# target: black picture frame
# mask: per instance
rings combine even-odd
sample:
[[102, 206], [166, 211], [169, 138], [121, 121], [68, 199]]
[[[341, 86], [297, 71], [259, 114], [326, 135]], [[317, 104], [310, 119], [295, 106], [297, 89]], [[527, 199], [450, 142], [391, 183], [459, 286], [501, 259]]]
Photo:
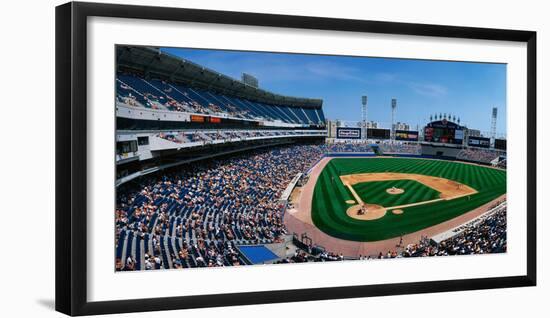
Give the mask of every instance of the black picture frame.
[[[56, 310], [69, 315], [83, 315], [211, 307], [376, 296], [472, 290], [536, 285], [536, 32], [511, 30], [355, 20], [315, 17], [217, 11], [192, 9], [72, 2], [56, 7], [56, 222], [56, 287], [55, 304]], [[87, 81], [86, 65], [87, 57], [87, 18], [91, 16], [243, 25], [378, 33], [387, 34], [509, 41], [527, 43], [527, 131], [525, 137], [527, 148], [527, 204], [526, 208], [527, 226], [527, 275], [521, 276], [357, 286], [236, 293], [230, 294], [190, 296], [92, 302], [87, 302], [87, 224], [86, 220], [87, 192], [87, 123], [86, 119]]]

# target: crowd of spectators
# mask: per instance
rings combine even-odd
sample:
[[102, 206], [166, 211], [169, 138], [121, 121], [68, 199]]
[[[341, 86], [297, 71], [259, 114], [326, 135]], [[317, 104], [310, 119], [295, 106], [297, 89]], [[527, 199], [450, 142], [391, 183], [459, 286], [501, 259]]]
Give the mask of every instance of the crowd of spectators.
[[[227, 141], [237, 139], [241, 139], [261, 137], [293, 136], [307, 134], [310, 132], [304, 131], [282, 130], [249, 131], [241, 130], [219, 130], [217, 131], [202, 131], [186, 132], [160, 133], [156, 136], [176, 143], [204, 141], [223, 140]], [[368, 142], [344, 142], [328, 143], [316, 146], [322, 151], [328, 153], [374, 153], [373, 147], [379, 147], [380, 153], [395, 154], [421, 155], [421, 149], [420, 144], [399, 142], [392, 143], [388, 142], [381, 142], [377, 144]], [[312, 131], [311, 134], [318, 134], [318, 131]]]
[[507, 159], [505, 158], [501, 160], [496, 164], [497, 169], [498, 168], [505, 169], [507, 168]]
[[372, 153], [373, 151], [372, 147], [370, 142], [353, 142], [349, 141], [347, 142], [339, 142], [331, 143], [326, 145], [327, 149], [327, 152], [332, 153], [344, 153], [348, 152], [363, 153]]
[[[293, 177], [300, 172], [304, 173], [327, 153], [345, 147], [357, 149], [358, 143], [348, 144], [294, 145], [254, 151], [231, 157], [189, 164], [172, 171], [139, 179], [117, 190], [117, 201], [115, 214], [117, 255], [115, 266], [117, 270], [228, 266], [245, 264], [236, 246], [242, 244], [265, 244], [281, 242], [287, 231], [282, 220], [284, 208], [277, 200]], [[426, 236], [417, 243], [375, 255], [361, 256], [360, 259], [410, 257], [496, 253], [506, 251], [506, 209], [504, 208], [475, 223], [465, 225], [457, 235], [436, 245]], [[340, 261], [346, 257], [312, 246], [301, 246], [293, 256], [281, 259], [278, 263], [292, 263], [316, 261]], [[170, 140], [178, 140], [181, 136], [164, 133], [158, 136]], [[225, 133], [211, 132], [218, 137], [229, 136]], [[409, 148], [398, 148], [405, 151]]]
[[[461, 227], [454, 236], [437, 244], [427, 236], [422, 236], [419, 242], [400, 247], [401, 243], [397, 244], [398, 248], [385, 252], [379, 252], [374, 255], [360, 255], [357, 259], [362, 260], [414, 257], [485, 254], [492, 253], [502, 253], [507, 251], [507, 229], [506, 206], [503, 206], [485, 216], [470, 222]], [[349, 258], [325, 251], [319, 253], [313, 252], [318, 248], [313, 245], [308, 245], [293, 256], [278, 262], [281, 263], [288, 263], [349, 260], [357, 258]], [[491, 210], [495, 208], [500, 202], [488, 208]]]
[[469, 161], [489, 164], [494, 160], [504, 155], [504, 152], [496, 150], [480, 148], [468, 147], [470, 148], [465, 148], [460, 151], [457, 156], [457, 159]]
[[157, 137], [176, 143], [181, 144], [183, 143], [198, 142], [242, 140], [249, 138], [264, 137], [277, 137], [302, 135], [306, 135], [310, 134], [315, 135], [319, 135], [319, 131], [315, 131], [307, 132], [309, 131], [275, 130], [254, 131], [238, 130], [220, 130], [212, 131], [194, 130], [196, 131], [163, 132], [155, 134]]
[[183, 101], [180, 102], [172, 98], [169, 98], [167, 103], [165, 104], [169, 110], [173, 111], [186, 112], [190, 112], [202, 114], [210, 114], [215, 113], [215, 110], [210, 107], [205, 107], [195, 101], [189, 101], [191, 102]]
[[507, 209], [504, 207], [477, 222], [467, 225], [456, 235], [436, 245], [426, 237], [417, 244], [412, 244], [406, 247], [402, 254], [404, 257], [427, 256], [466, 255], [476, 254], [499, 253], [506, 252], [507, 246]]
[[354, 141], [336, 142], [327, 144], [327, 151], [331, 153], [374, 153], [377, 147], [380, 153], [393, 153], [417, 155], [421, 155], [421, 149], [420, 144], [411, 142], [393, 141], [385, 141], [368, 140], [364, 141]]
[[[117, 244], [117, 270], [132, 270], [139, 262], [139, 268], [148, 268], [146, 260], [160, 258], [160, 266], [165, 268], [231, 265], [240, 262], [234, 244], [264, 244], [278, 242], [286, 232], [282, 219], [282, 207], [277, 200], [292, 178], [299, 172], [305, 172], [324, 155], [318, 146], [294, 145], [266, 150], [259, 150], [231, 158], [191, 164], [176, 171], [142, 179], [137, 185], [118, 190], [116, 214]], [[134, 242], [134, 238], [139, 238], [139, 244]]]
[[396, 153], [402, 154], [421, 155], [421, 148], [420, 144], [413, 142], [409, 142], [396, 141], [392, 142], [381, 142], [377, 145], [382, 153], [389, 153], [387, 154]]
[[323, 262], [336, 261], [340, 261], [344, 260], [344, 256], [341, 254], [337, 254], [325, 251], [324, 251], [317, 255], [314, 255], [309, 252], [305, 251], [306, 250], [297, 249], [292, 256], [287, 257], [282, 259], [275, 262], [277, 264], [297, 263], [314, 262]]

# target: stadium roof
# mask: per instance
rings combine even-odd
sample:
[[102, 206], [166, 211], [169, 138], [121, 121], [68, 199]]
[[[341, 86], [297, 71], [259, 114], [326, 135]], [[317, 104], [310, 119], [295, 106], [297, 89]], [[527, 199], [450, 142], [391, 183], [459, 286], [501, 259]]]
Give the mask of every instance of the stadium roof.
[[156, 48], [141, 46], [132, 46], [118, 45], [116, 48], [117, 70], [123, 72], [129, 72], [138, 73], [149, 78], [158, 78], [175, 82], [180, 82], [191, 86], [215, 91], [224, 94], [252, 100], [258, 102], [269, 104], [311, 108], [322, 108], [322, 99], [314, 99], [285, 96], [277, 94], [249, 85], [225, 75], [209, 69], [187, 60], [162, 52]]

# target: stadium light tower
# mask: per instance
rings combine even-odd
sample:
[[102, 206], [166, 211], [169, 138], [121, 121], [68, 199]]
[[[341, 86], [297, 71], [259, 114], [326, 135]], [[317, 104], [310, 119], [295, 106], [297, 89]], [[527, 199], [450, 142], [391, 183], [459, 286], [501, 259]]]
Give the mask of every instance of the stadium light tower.
[[362, 97], [362, 128], [363, 128], [361, 132], [362, 134], [362, 139], [366, 140], [367, 138], [367, 96], [365, 95], [363, 96]]
[[498, 110], [497, 107], [493, 107], [492, 109], [491, 124], [491, 130], [490, 134], [491, 140], [491, 147], [495, 148], [494, 147], [494, 144], [496, 136], [496, 132], [497, 114]]
[[396, 98], [392, 98], [391, 103], [391, 136], [390, 140], [393, 142], [395, 139], [395, 124], [394, 122], [395, 118], [395, 114], [397, 105], [397, 101]]

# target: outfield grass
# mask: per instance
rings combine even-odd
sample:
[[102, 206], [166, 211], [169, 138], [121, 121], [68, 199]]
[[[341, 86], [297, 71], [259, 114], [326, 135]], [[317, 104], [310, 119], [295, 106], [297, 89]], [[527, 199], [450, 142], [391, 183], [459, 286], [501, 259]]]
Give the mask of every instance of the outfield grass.
[[[438, 224], [472, 210], [506, 193], [506, 172], [492, 168], [449, 161], [405, 158], [334, 158], [327, 165], [321, 173], [315, 186], [312, 207], [312, 218], [315, 225], [324, 232], [332, 236], [344, 239], [358, 241], [375, 241], [387, 239], [414, 232], [430, 226]], [[339, 176], [360, 173], [372, 173], [375, 172], [387, 172], [414, 173], [445, 178], [466, 184], [479, 192], [470, 196], [447, 201], [441, 201], [403, 209], [405, 214], [397, 215], [388, 213], [380, 219], [365, 221], [355, 219], [348, 216], [345, 212], [349, 206], [345, 201], [354, 199], [349, 190], [340, 181]]]
[[[356, 193], [363, 201], [367, 203], [380, 205], [384, 207], [388, 207], [409, 204], [431, 200], [439, 198], [440, 192], [421, 183], [413, 180], [394, 180], [390, 181], [376, 181], [359, 183], [352, 186]], [[394, 187], [406, 190], [401, 194], [390, 194], [386, 192], [386, 190], [393, 187]]]

